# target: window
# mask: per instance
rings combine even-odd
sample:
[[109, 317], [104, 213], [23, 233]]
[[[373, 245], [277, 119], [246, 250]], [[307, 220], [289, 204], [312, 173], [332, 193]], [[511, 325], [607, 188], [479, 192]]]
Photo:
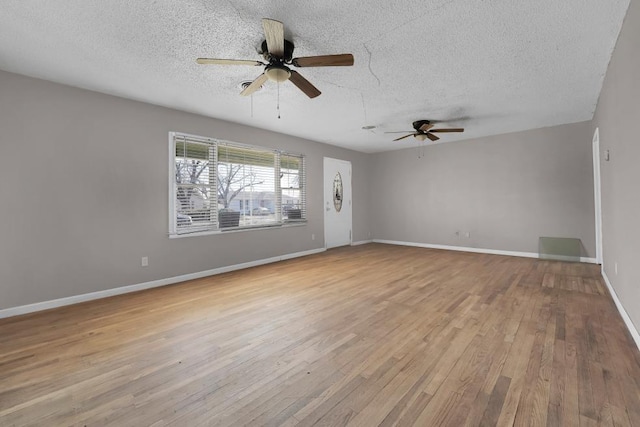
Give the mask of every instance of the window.
[[306, 221], [305, 160], [303, 155], [289, 153], [208, 138], [176, 133], [170, 133], [171, 165], [170, 202], [170, 234], [175, 235], [203, 232], [273, 226]]

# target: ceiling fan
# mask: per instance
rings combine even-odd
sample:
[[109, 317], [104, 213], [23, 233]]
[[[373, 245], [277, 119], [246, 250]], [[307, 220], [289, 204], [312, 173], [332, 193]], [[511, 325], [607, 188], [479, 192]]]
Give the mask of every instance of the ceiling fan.
[[232, 65], [264, 66], [264, 72], [244, 88], [240, 94], [244, 96], [250, 95], [260, 88], [268, 80], [282, 82], [289, 80], [310, 98], [318, 97], [322, 93], [306, 79], [296, 71], [291, 69], [290, 66], [301, 67], [348, 66], [354, 65], [354, 59], [352, 54], [327, 55], [293, 58], [294, 44], [284, 38], [284, 23], [263, 17], [262, 22], [265, 39], [262, 43], [262, 54], [266, 63], [261, 61], [207, 58], [198, 58], [196, 63], [203, 64]]
[[[418, 140], [423, 141], [428, 138], [432, 141], [436, 141], [440, 139], [435, 133], [443, 133], [460, 132], [464, 132], [463, 128], [435, 129], [433, 129], [434, 125], [428, 120], [420, 120], [412, 122], [413, 127], [416, 131], [406, 135], [398, 138], [393, 141], [398, 141], [408, 137], [413, 136]], [[387, 132], [390, 133], [399, 133], [397, 132]]]

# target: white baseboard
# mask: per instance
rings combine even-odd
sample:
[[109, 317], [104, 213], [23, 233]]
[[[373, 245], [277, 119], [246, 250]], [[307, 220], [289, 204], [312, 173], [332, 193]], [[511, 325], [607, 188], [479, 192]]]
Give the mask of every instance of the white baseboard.
[[478, 253], [521, 257], [538, 258], [538, 253], [521, 252], [486, 249], [444, 245], [409, 242], [376, 239], [375, 239], [372, 241], [378, 243], [407, 246], [447, 250]]
[[351, 245], [352, 246], [356, 246], [361, 245], [368, 244], [373, 242], [373, 240], [363, 240], [361, 241], [352, 242]]
[[[74, 304], [153, 288], [224, 273], [280, 261], [314, 254], [326, 251], [325, 247], [264, 259], [193, 273], [137, 284], [125, 286], [79, 295], [8, 308], [0, 310], [0, 319], [41, 311]], [[352, 242], [351, 246], [355, 246], [374, 242], [378, 243], [459, 251], [512, 256], [538, 258], [538, 253], [521, 252], [452, 246], [375, 239], [363, 241]], [[595, 262], [594, 258], [581, 258], [582, 262]], [[634, 328], [636, 343], [640, 342], [637, 332]], [[622, 308], [626, 324], [628, 318]], [[620, 309], [619, 301], [614, 297], [616, 304]], [[608, 279], [604, 276], [611, 290]]]
[[[554, 261], [560, 261], [575, 262], [576, 258], [571, 256], [555, 255], [549, 255], [545, 257], [541, 257], [537, 256], [537, 258], [549, 260]], [[596, 259], [597, 258], [585, 257], [580, 257], [578, 262], [584, 263], [599, 264]]]
[[0, 319], [70, 305], [93, 300], [164, 286], [177, 283], [200, 278], [257, 266], [314, 254], [326, 251], [325, 247], [310, 250], [238, 264], [213, 269], [199, 272], [182, 275], [143, 283], [120, 287], [84, 294], [36, 303], [4, 309], [0, 310]]
[[[510, 251], [490, 249], [455, 246], [432, 244], [409, 242], [387, 240], [377, 239], [373, 239], [373, 242], [377, 243], [397, 245], [418, 247], [456, 251], [477, 253], [509, 256], [535, 258], [539, 258], [539, 253], [526, 252]], [[596, 259], [594, 258], [581, 257], [579, 262], [592, 263], [596, 263]], [[567, 258], [567, 260], [574, 260], [571, 258]]]
[[625, 309], [618, 297], [609, 279], [603, 268], [602, 271], [602, 275], [606, 284], [610, 294], [617, 308], [635, 343], [640, 351], [640, 334]]

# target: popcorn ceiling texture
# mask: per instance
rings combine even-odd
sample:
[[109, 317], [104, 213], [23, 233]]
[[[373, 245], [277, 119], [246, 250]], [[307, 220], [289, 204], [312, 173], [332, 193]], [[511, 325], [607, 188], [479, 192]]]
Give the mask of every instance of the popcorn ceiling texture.
[[[120, 0], [69, 0], [62, 2], [39, 0], [3, 0], [0, 10], [0, 69], [97, 91], [258, 127], [366, 152], [384, 151], [416, 145], [414, 138], [393, 143], [385, 131], [411, 130], [411, 121], [424, 118], [444, 121], [443, 125], [467, 128], [464, 134], [447, 134], [442, 140], [451, 141], [588, 120], [592, 118], [608, 64], [630, 0], [546, 0], [523, 2], [508, 0], [473, 0], [337, 1], [310, 2], [235, 0], [216, 1]], [[253, 97], [253, 117], [250, 98], [239, 97], [239, 82], [255, 79], [261, 72], [261, 67], [230, 67], [195, 64], [195, 57], [261, 59], [257, 52], [263, 37], [260, 21], [264, 17], [283, 21], [287, 38], [295, 43], [294, 57], [353, 52], [355, 67], [297, 69], [323, 92], [321, 96], [311, 101], [289, 82], [279, 85], [281, 120], [276, 117], [277, 85], [271, 81]], [[376, 129], [362, 130], [368, 124]]]

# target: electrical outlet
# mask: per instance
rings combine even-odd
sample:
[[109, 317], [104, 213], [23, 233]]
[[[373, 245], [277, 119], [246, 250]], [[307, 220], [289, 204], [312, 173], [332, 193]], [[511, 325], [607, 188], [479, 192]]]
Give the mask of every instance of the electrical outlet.
[[149, 260], [147, 256], [141, 258], [141, 266], [143, 267], [147, 267], [149, 264]]
[[470, 232], [466, 232], [465, 235], [466, 238], [470, 238]]
[[314, 241], [315, 239], [315, 234], [311, 234], [311, 240]]

